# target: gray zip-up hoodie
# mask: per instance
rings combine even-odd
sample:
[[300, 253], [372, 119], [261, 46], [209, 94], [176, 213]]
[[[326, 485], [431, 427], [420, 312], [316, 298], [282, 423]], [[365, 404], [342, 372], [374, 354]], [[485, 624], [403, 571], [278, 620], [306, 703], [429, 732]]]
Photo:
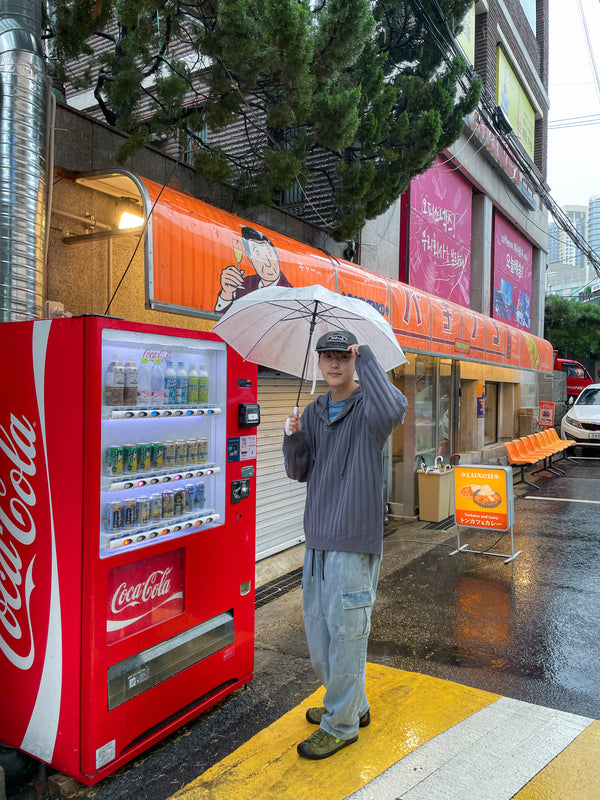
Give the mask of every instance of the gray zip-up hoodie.
[[369, 347], [362, 344], [355, 363], [360, 385], [346, 401], [338, 417], [330, 424], [328, 410], [328, 394], [320, 395], [306, 408], [301, 417], [302, 431], [290, 436], [284, 435], [283, 448], [285, 466], [288, 477], [308, 484], [304, 517], [305, 547], [322, 550], [381, 554], [383, 533], [383, 447], [392, 430], [403, 421], [408, 402], [405, 397], [390, 381]]

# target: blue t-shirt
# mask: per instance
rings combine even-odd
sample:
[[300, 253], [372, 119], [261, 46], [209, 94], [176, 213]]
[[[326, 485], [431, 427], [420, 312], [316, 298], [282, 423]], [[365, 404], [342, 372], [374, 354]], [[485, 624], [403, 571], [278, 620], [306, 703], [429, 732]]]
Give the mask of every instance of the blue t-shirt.
[[329, 421], [332, 422], [335, 420], [340, 413], [344, 405], [345, 400], [337, 401], [332, 401], [330, 394], [328, 400]]

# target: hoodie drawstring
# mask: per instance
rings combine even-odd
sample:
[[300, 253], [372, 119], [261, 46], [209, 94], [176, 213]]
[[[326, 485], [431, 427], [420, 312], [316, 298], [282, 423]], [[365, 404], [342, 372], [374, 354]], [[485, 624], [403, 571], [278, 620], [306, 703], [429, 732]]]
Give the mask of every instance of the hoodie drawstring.
[[[315, 576], [315, 558], [317, 551], [311, 548], [311, 580], [314, 580]], [[325, 555], [326, 551], [318, 551], [320, 555], [321, 567], [321, 580], [323, 583], [325, 578], [324, 573], [324, 567]]]

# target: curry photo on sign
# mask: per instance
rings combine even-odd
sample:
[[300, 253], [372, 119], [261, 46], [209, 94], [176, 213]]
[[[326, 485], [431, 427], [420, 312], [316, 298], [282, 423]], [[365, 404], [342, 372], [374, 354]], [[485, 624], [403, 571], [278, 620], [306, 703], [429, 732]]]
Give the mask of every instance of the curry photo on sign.
[[[290, 283], [282, 272], [276, 248], [266, 236], [252, 228], [244, 226], [241, 230], [241, 238], [235, 237], [232, 240], [233, 253], [236, 264], [227, 266], [221, 271], [220, 282], [221, 287], [214, 307], [215, 312], [224, 312], [228, 310], [234, 301], [257, 289], [269, 286], [280, 286], [291, 287]], [[255, 272], [245, 275], [245, 270], [240, 267], [245, 253]]]

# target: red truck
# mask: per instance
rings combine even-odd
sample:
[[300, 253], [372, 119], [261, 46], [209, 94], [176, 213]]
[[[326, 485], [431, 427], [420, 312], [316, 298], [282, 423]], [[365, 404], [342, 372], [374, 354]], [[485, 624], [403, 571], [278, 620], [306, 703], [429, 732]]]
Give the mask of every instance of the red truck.
[[567, 404], [571, 404], [579, 394], [583, 388], [593, 383], [594, 380], [585, 367], [580, 363], [571, 359], [564, 359], [558, 358], [558, 351], [554, 350], [554, 371], [562, 371], [566, 373], [567, 396]]

